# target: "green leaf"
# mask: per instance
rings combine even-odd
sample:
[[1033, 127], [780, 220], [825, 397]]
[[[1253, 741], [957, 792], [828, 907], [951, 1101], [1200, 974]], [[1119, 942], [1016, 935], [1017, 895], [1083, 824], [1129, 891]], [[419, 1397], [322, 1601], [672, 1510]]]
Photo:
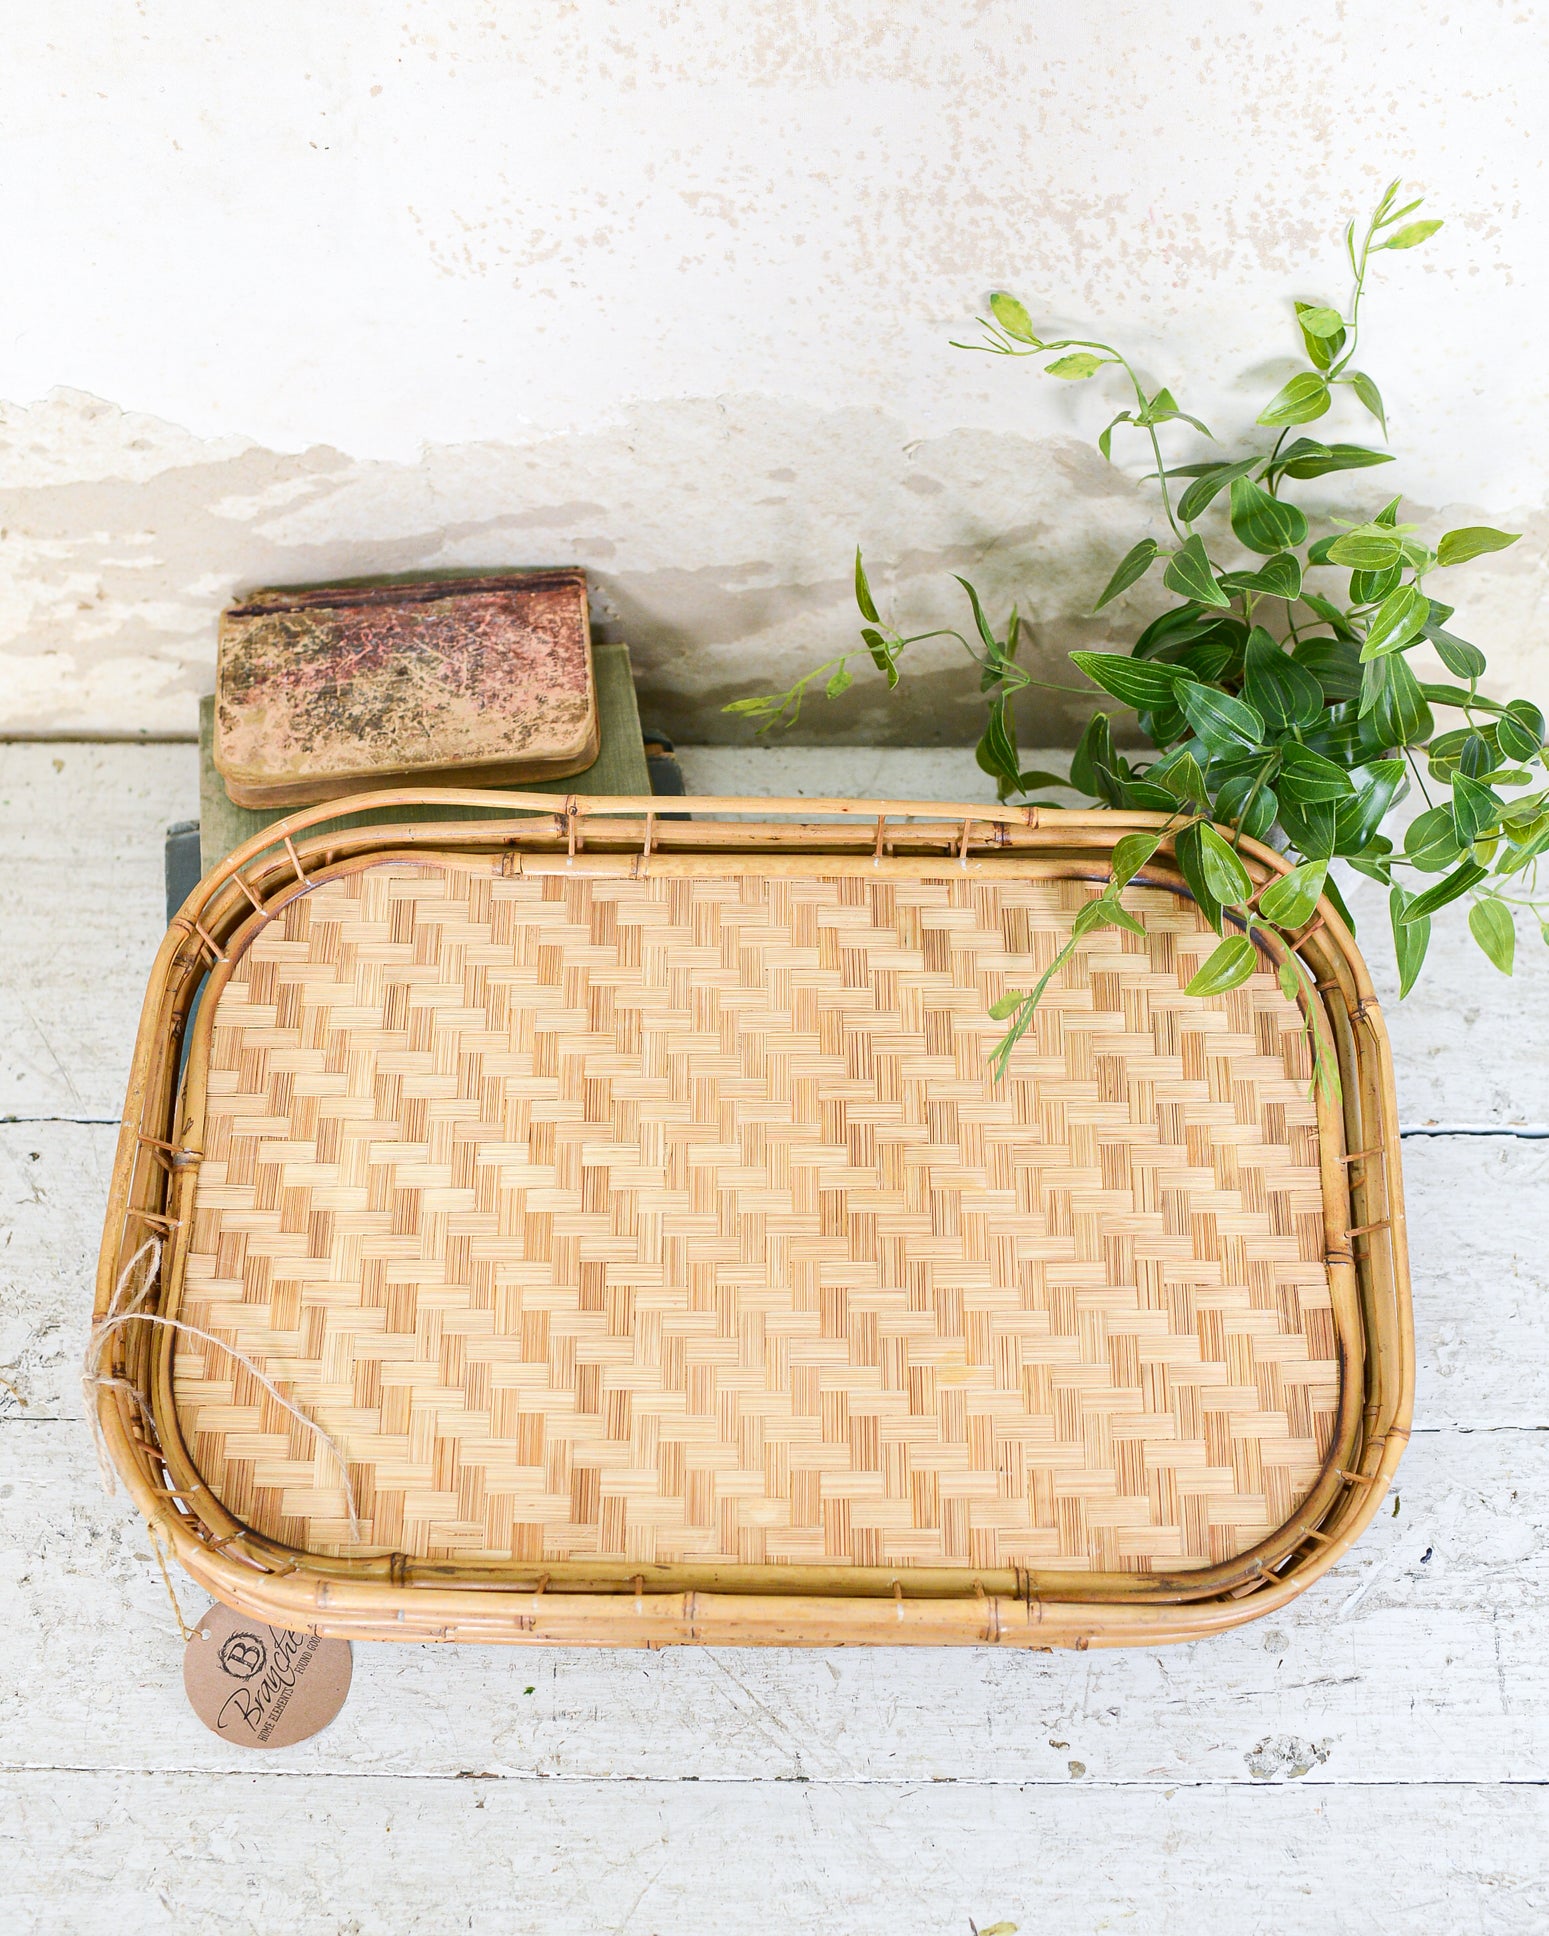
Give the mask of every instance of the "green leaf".
[[861, 636], [877, 668], [884, 673], [887, 679], [889, 690], [896, 688], [900, 682], [900, 675], [893, 652], [881, 633], [871, 627], [862, 627]]
[[1364, 668], [1360, 708], [1362, 717], [1370, 714], [1379, 746], [1400, 747], [1425, 742], [1434, 731], [1434, 721], [1409, 664], [1401, 654], [1389, 654], [1368, 662]]
[[1258, 840], [1266, 838], [1274, 824], [1279, 808], [1277, 795], [1255, 772], [1236, 776], [1223, 783], [1217, 791], [1212, 817], [1220, 823], [1231, 826], [1250, 838]]
[[[1199, 641], [1176, 654], [1175, 663], [1205, 683], [1217, 683], [1227, 677], [1234, 664], [1241, 666], [1240, 640], [1222, 626], [1210, 637]], [[1242, 641], [1246, 639], [1246, 627], [1239, 627]]]
[[862, 616], [875, 624], [880, 623], [879, 614], [872, 595], [863, 565], [861, 549], [857, 547], [855, 558], [855, 591], [856, 601]]
[[1113, 430], [1120, 425], [1134, 421], [1131, 412], [1125, 411], [1117, 414], [1097, 437], [1097, 444], [1103, 459], [1111, 461], [1111, 443]]
[[1307, 454], [1297, 456], [1298, 446], [1309, 440], [1298, 440], [1277, 461], [1275, 468], [1296, 479], [1311, 479], [1336, 471], [1363, 468], [1394, 461], [1392, 453], [1377, 451], [1351, 443], [1336, 443], [1328, 446], [1308, 445]]
[[1104, 690], [1127, 706], [1148, 709], [1172, 703], [1179, 684], [1187, 675], [1151, 661], [1135, 660], [1127, 655], [1077, 651], [1068, 655], [1080, 670]]
[[1386, 436], [1387, 431], [1384, 407], [1380, 393], [1374, 381], [1363, 372], [1351, 372], [1347, 380], [1362, 405], [1375, 417]]
[[999, 655], [1000, 646], [985, 616], [980, 599], [973, 585], [960, 575], [953, 574], [969, 598], [977, 629], [982, 641], [992, 655]]
[[1389, 903], [1396, 959], [1400, 980], [1399, 986], [1400, 1000], [1406, 996], [1414, 984], [1424, 960], [1430, 936], [1430, 919], [1424, 916], [1407, 922], [1402, 918], [1408, 899], [1402, 887], [1394, 886], [1390, 892]]
[[1210, 636], [1222, 627], [1229, 627], [1237, 623], [1235, 619], [1223, 616], [1219, 611], [1186, 604], [1169, 609], [1150, 623], [1135, 642], [1132, 653], [1136, 658], [1159, 657], [1177, 657], [1178, 653], [1193, 640]]
[[1463, 895], [1485, 878], [1487, 870], [1470, 859], [1429, 889], [1408, 901], [1398, 918], [1405, 925], [1429, 916]]
[[1420, 689], [1423, 697], [1433, 705], [1443, 705], [1466, 708], [1490, 709], [1492, 703], [1462, 688], [1444, 684], [1426, 682], [1422, 684]]
[[1357, 932], [1355, 918], [1335, 880], [1332, 876], [1325, 882], [1325, 896], [1333, 905], [1340, 918], [1353, 937]]
[[1328, 703], [1335, 704], [1358, 698], [1361, 690], [1362, 676], [1357, 647], [1353, 640], [1316, 637], [1302, 641], [1293, 649], [1293, 659], [1317, 679]]
[[[1406, 784], [1406, 768], [1401, 758], [1375, 761], [1351, 772], [1350, 777], [1355, 786], [1354, 794], [1335, 804], [1335, 854], [1352, 858], [1366, 854], [1377, 840], [1383, 820]], [[1384, 851], [1390, 849], [1391, 843], [1383, 842]]]
[[1544, 745], [1544, 721], [1542, 713], [1527, 701], [1514, 701], [1509, 703], [1497, 726], [1498, 743], [1502, 752], [1514, 759], [1526, 761], [1537, 756]]
[[1347, 771], [1311, 749], [1289, 741], [1282, 748], [1282, 767], [1278, 782], [1280, 794], [1300, 805], [1341, 800], [1353, 794], [1355, 789]]
[[1204, 874], [1201, 851], [1201, 826], [1197, 823], [1182, 828], [1174, 839], [1174, 852], [1186, 883], [1209, 924], [1219, 933], [1222, 925], [1222, 907], [1211, 890]]
[[1424, 219], [1400, 227], [1395, 233], [1380, 244], [1375, 245], [1377, 249], [1396, 250], [1405, 250], [1418, 246], [1439, 230], [1444, 225], [1440, 219]]
[[1352, 571], [1350, 579], [1349, 596], [1351, 607], [1378, 605], [1402, 584], [1403, 559], [1383, 570], [1375, 571]]
[[1217, 583], [1202, 541], [1197, 535], [1191, 534], [1184, 544], [1169, 560], [1163, 581], [1167, 588], [1200, 604], [1229, 609], [1230, 600]]
[[1251, 705], [1203, 684], [1190, 683], [1179, 686], [1176, 697], [1190, 726], [1212, 753], [1228, 753], [1240, 747], [1257, 748], [1264, 739], [1264, 724], [1261, 716]]
[[[1455, 772], [1460, 770], [1470, 779], [1478, 779], [1493, 762], [1495, 756], [1491, 742], [1470, 726], [1436, 736], [1429, 742], [1428, 751], [1431, 770], [1434, 776], [1449, 782]], [[1495, 730], [1493, 726], [1485, 729], [1493, 737]]]
[[1244, 696], [1272, 731], [1286, 731], [1295, 726], [1311, 726], [1324, 710], [1324, 696], [1318, 678], [1283, 651], [1262, 627], [1255, 627], [1250, 633], [1245, 650]]
[[1300, 324], [1304, 331], [1323, 339], [1330, 338], [1340, 333], [1344, 328], [1344, 321], [1338, 311], [1325, 306], [1310, 306], [1297, 303], [1296, 308]]
[[1118, 888], [1125, 886], [1154, 855], [1160, 843], [1160, 835], [1142, 832], [1127, 835], [1120, 839], [1113, 850], [1112, 863], [1113, 880]]
[[1488, 666], [1485, 656], [1477, 647], [1450, 634], [1438, 623], [1430, 622], [1423, 629], [1424, 635], [1433, 645], [1447, 670], [1456, 677], [1473, 680], [1483, 675]]
[[[1344, 346], [1346, 339], [1344, 327], [1336, 312], [1322, 306], [1298, 302], [1294, 305], [1299, 329], [1308, 358], [1319, 371], [1327, 371]], [[1328, 318], [1334, 318], [1334, 328], [1327, 328]]]
[[1201, 810], [1208, 810], [1210, 801], [1203, 774], [1193, 754], [1184, 749], [1150, 768], [1147, 777], [1168, 789], [1178, 800], [1185, 801]]
[[1146, 930], [1137, 917], [1124, 908], [1114, 897], [1106, 896], [1082, 908], [1073, 926], [1073, 932], [1083, 934], [1091, 928], [1103, 925], [1113, 925], [1127, 930], [1146, 939]]
[[1188, 523], [1199, 517], [1219, 493], [1237, 478], [1245, 476], [1258, 467], [1263, 461], [1259, 455], [1247, 459], [1205, 466], [1200, 469], [1195, 479], [1184, 492], [1177, 505], [1177, 515], [1182, 522]]
[[1149, 780], [1125, 777], [1122, 782], [1121, 804], [1128, 809], [1174, 814], [1182, 802], [1165, 787]]
[[1493, 790], [1458, 771], [1452, 780], [1453, 796], [1452, 813], [1460, 845], [1466, 846], [1500, 824], [1503, 803]]
[[1252, 571], [1240, 571], [1224, 574], [1220, 581], [1224, 589], [1234, 593], [1247, 590], [1292, 601], [1299, 596], [1301, 588], [1301, 570], [1299, 561], [1293, 552], [1280, 552], [1266, 559], [1262, 567]]
[[1269, 427], [1298, 424], [1314, 420], [1327, 413], [1331, 399], [1328, 385], [1322, 376], [1314, 372], [1301, 372], [1291, 378], [1258, 416], [1257, 423]]
[[1185, 421], [1214, 441], [1213, 434], [1200, 419], [1180, 410], [1171, 392], [1164, 387], [1158, 390], [1144, 406], [1135, 418], [1136, 423], [1145, 426], [1154, 426], [1176, 421]]
[[1233, 934], [1220, 942], [1188, 984], [1184, 993], [1197, 997], [1217, 996], [1239, 986], [1250, 979], [1257, 965], [1258, 957], [1254, 943], [1244, 934]]
[[1008, 293], [997, 291], [990, 295], [989, 302], [992, 314], [1006, 334], [1018, 341], [1039, 347], [1038, 339], [1034, 333], [1028, 311], [1018, 299]]
[[1353, 638], [1354, 634], [1348, 623], [1344, 610], [1322, 595], [1303, 591], [1302, 600], [1319, 616], [1335, 627], [1343, 638]]
[[1416, 585], [1402, 585], [1384, 600], [1369, 622], [1361, 656], [1363, 661], [1401, 650], [1420, 636], [1429, 619], [1430, 602], [1423, 591]]
[[1333, 803], [1325, 801], [1303, 803], [1295, 802], [1286, 794], [1280, 800], [1280, 823], [1295, 851], [1306, 859], [1326, 860], [1332, 857], [1336, 835], [1335, 809]]
[[997, 781], [998, 796], [1003, 799], [1011, 791], [1018, 790], [1020, 774], [1013, 721], [1010, 717], [1005, 699], [1001, 697], [990, 704], [986, 729], [976, 749], [976, 763]]
[[989, 1007], [988, 1012], [991, 1019], [998, 1021], [1008, 1019], [1022, 1004], [1026, 997], [1021, 991], [1009, 991]]
[[1304, 861], [1265, 888], [1259, 897], [1258, 908], [1264, 918], [1283, 928], [1293, 930], [1301, 927], [1310, 919], [1323, 892], [1329, 865], [1324, 861]]
[[845, 664], [841, 663], [827, 683], [824, 694], [830, 699], [838, 697], [854, 683], [852, 675]]
[[1119, 782], [1113, 751], [1111, 725], [1108, 715], [1098, 712], [1089, 722], [1072, 758], [1070, 777], [1070, 786], [1081, 792], [1116, 804]]
[[1223, 905], [1239, 905], [1251, 899], [1254, 890], [1251, 878], [1234, 850], [1213, 827], [1205, 825], [1200, 828], [1200, 860], [1205, 881], [1213, 897]]
[[1469, 911], [1469, 928], [1475, 939], [1496, 968], [1509, 977], [1513, 972], [1515, 941], [1515, 929], [1511, 910], [1498, 899], [1490, 897], [1476, 901]]
[[1405, 853], [1416, 868], [1425, 873], [1440, 873], [1453, 866], [1461, 857], [1463, 851], [1450, 808], [1436, 805], [1417, 816], [1407, 829], [1404, 838]]
[[1058, 358], [1055, 362], [1045, 367], [1046, 373], [1065, 380], [1076, 381], [1088, 379], [1108, 360], [1086, 352], [1078, 352]]
[[1027, 793], [1051, 787], [1068, 788], [1072, 785], [1069, 776], [1040, 769], [1028, 769], [1020, 772], [1018, 776], [1017, 792]]
[[1234, 533], [1245, 546], [1265, 556], [1302, 544], [1307, 536], [1307, 519], [1298, 507], [1276, 498], [1244, 475], [1232, 480], [1230, 491], [1230, 516]]
[[1392, 209], [1389, 205], [1401, 186], [1401, 180], [1396, 178], [1388, 187], [1373, 223], [1374, 229], [1390, 226], [1422, 205], [1424, 197], [1416, 198], [1399, 209]]
[[1398, 539], [1365, 526], [1343, 534], [1327, 543], [1326, 562], [1363, 571], [1382, 571], [1401, 562], [1401, 549]]
[[1521, 534], [1511, 534], [1489, 526], [1461, 527], [1445, 534], [1437, 545], [1437, 564], [1443, 568], [1467, 562], [1477, 556], [1502, 550], [1517, 542]]
[[1132, 547], [1119, 564], [1093, 608], [1094, 614], [1145, 574], [1159, 553], [1155, 539], [1147, 537]]

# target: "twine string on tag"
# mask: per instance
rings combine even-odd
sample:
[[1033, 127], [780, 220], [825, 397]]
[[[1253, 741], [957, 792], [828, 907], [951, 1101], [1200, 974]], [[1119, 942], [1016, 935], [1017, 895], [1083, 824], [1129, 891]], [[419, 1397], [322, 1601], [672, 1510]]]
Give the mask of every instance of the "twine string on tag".
[[[351, 1542], [362, 1541], [356, 1498], [344, 1454], [333, 1436], [296, 1406], [249, 1357], [220, 1338], [196, 1326], [142, 1308], [158, 1277], [163, 1243], [153, 1236], [125, 1263], [106, 1312], [91, 1328], [81, 1379], [98, 1460], [109, 1494], [115, 1490], [115, 1477], [96, 1403], [96, 1393], [104, 1389], [128, 1390], [148, 1414], [144, 1396], [130, 1381], [103, 1371], [101, 1361], [110, 1336], [118, 1327], [137, 1322], [163, 1327], [212, 1345], [242, 1366], [285, 1411], [321, 1442], [336, 1463], [348, 1510]], [[149, 1253], [149, 1261], [137, 1289], [124, 1301], [133, 1272]]]
[[183, 1615], [175, 1592], [158, 1530], [152, 1523], [146, 1522], [152, 1547], [168, 1596], [180, 1635], [185, 1645], [195, 1638], [194, 1630], [189, 1627]]

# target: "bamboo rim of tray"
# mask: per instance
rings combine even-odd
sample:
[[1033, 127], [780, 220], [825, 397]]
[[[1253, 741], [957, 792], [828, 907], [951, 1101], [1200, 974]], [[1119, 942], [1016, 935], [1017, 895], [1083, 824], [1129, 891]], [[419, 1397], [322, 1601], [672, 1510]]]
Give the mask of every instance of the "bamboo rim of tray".
[[[1335, 907], [1325, 899], [1294, 944], [1312, 974], [1342, 1075], [1340, 1103], [1317, 1102], [1326, 1256], [1340, 1367], [1339, 1414], [1318, 1479], [1289, 1520], [1270, 1537], [1227, 1563], [1176, 1572], [1078, 1574], [1011, 1568], [450, 1561], [407, 1558], [338, 1559], [283, 1546], [235, 1520], [206, 1487], [181, 1440], [171, 1386], [175, 1332], [147, 1325], [118, 1327], [107, 1343], [96, 1403], [108, 1450], [141, 1510], [190, 1573], [219, 1597], [282, 1624], [345, 1634], [657, 1643], [669, 1641], [1005, 1640], [1033, 1646], [1117, 1644], [1199, 1636], [1281, 1606], [1335, 1563], [1374, 1515], [1407, 1440], [1412, 1401], [1413, 1343], [1392, 1068], [1385, 1029], [1365, 968]], [[152, 1235], [175, 1247], [192, 1202], [198, 1163], [191, 1082], [184, 1080], [185, 1038], [198, 996], [215, 992], [244, 929], [259, 926], [327, 878], [386, 860], [426, 857], [515, 871], [618, 872], [621, 854], [636, 878], [725, 871], [739, 860], [760, 874], [838, 872], [939, 878], [951, 874], [1104, 880], [1112, 846], [1126, 833], [1165, 825], [1157, 813], [827, 799], [692, 798], [668, 817], [655, 797], [605, 799], [406, 787], [358, 797], [359, 809], [434, 806], [510, 809], [511, 819], [372, 826], [304, 838], [309, 827], [337, 816], [336, 801], [299, 811], [253, 837], [208, 873], [175, 918], [155, 960], [134, 1053], [98, 1275], [96, 1317], [107, 1313], [126, 1260]], [[1289, 867], [1274, 851], [1245, 839], [1239, 849], [1257, 886]], [[1136, 882], [1189, 894], [1164, 845]]]

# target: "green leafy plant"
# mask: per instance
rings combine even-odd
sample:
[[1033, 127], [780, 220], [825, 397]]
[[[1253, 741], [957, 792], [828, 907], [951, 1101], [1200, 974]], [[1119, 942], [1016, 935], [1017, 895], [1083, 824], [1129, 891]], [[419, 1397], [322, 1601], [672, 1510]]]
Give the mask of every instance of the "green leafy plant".
[[[1156, 569], [1176, 602], [1145, 626], [1128, 653], [1076, 651], [1069, 656], [1091, 685], [1134, 716], [1151, 752], [1133, 759], [1116, 747], [1110, 711], [1094, 712], [1066, 774], [1021, 768], [1012, 700], [1025, 687], [1086, 692], [1036, 679], [1017, 661], [1022, 629], [1016, 610], [998, 635], [973, 585], [961, 578], [974, 628], [904, 635], [881, 616], [858, 551], [854, 567], [862, 640], [779, 693], [736, 701], [728, 710], [790, 725], [814, 684], [835, 698], [852, 684], [851, 659], [869, 660], [896, 688], [907, 649], [933, 637], [955, 637], [978, 666], [988, 719], [976, 755], [1004, 800], [1065, 786], [1115, 808], [1151, 809], [1166, 817], [1158, 830], [1120, 840], [1104, 892], [1080, 911], [1071, 940], [1034, 988], [1010, 993], [991, 1012], [1010, 1025], [992, 1060], [1001, 1074], [1049, 982], [1085, 932], [1103, 923], [1140, 928], [1121, 894], [1165, 839], [1220, 942], [1188, 987], [1195, 995], [1219, 994], [1249, 979], [1261, 946], [1279, 961], [1282, 989], [1295, 999], [1303, 976], [1293, 945], [1325, 894], [1354, 926], [1328, 866], [1336, 858], [1387, 887], [1401, 995], [1412, 988], [1426, 954], [1433, 916], [1466, 899], [1470, 932], [1499, 971], [1512, 973], [1517, 912], [1527, 913], [1549, 941], [1549, 906], [1537, 883], [1537, 861], [1549, 846], [1544, 714], [1525, 698], [1501, 702], [1480, 694], [1485, 654], [1446, 628], [1455, 608], [1432, 595], [1434, 575], [1515, 543], [1517, 535], [1481, 525], [1448, 531], [1433, 549], [1417, 539], [1396, 495], [1372, 517], [1328, 517], [1322, 536], [1289, 494], [1296, 484], [1391, 463], [1389, 451], [1302, 434], [1346, 389], [1388, 436], [1378, 385], [1355, 363], [1367, 280], [1375, 255], [1418, 247], [1443, 225], [1399, 201], [1394, 181], [1360, 237], [1353, 222], [1343, 232], [1353, 284], [1346, 307], [1297, 301], [1294, 314], [1307, 367], [1291, 376], [1259, 413], [1257, 450], [1170, 464], [1163, 446], [1181, 424], [1215, 441], [1165, 387], [1152, 389], [1118, 348], [1089, 338], [1041, 339], [1023, 302], [996, 292], [972, 349], [1003, 356], [1048, 358], [1044, 373], [1071, 382], [1119, 372], [1131, 397], [1097, 439], [1106, 459], [1120, 430], [1145, 438], [1169, 538], [1144, 537], [1120, 560], [1092, 609], [1097, 612]], [[1279, 846], [1295, 868], [1257, 894], [1234, 848], [1242, 836]], [[1382, 828], [1413, 783], [1426, 803], [1397, 844]], [[1417, 677], [1408, 654], [1427, 641], [1457, 684]], [[1224, 568], [1217, 560], [1222, 497], [1231, 535], [1249, 559]], [[1318, 1080], [1334, 1081], [1331, 1053], [1312, 1030]]]

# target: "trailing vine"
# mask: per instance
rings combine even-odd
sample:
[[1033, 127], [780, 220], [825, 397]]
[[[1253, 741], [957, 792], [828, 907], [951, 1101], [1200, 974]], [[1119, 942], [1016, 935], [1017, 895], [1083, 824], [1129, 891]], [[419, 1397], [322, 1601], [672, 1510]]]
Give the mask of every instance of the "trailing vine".
[[[1386, 887], [1401, 996], [1415, 984], [1428, 948], [1432, 919], [1453, 903], [1467, 902], [1469, 931], [1497, 970], [1512, 973], [1519, 914], [1549, 935], [1549, 904], [1537, 876], [1549, 839], [1544, 715], [1531, 701], [1483, 696], [1484, 653], [1447, 629], [1455, 608], [1432, 595], [1433, 576], [1515, 543], [1517, 535], [1481, 525], [1450, 530], [1431, 549], [1400, 516], [1400, 495], [1371, 517], [1331, 518], [1322, 536], [1289, 494], [1295, 484], [1393, 462], [1387, 450], [1296, 433], [1328, 414], [1337, 391], [1347, 389], [1388, 436], [1380, 390], [1356, 361], [1366, 283], [1377, 254], [1419, 247], [1443, 225], [1399, 201], [1394, 181], [1364, 229], [1343, 232], [1353, 286], [1344, 307], [1297, 301], [1294, 314], [1305, 362], [1258, 413], [1258, 449], [1170, 465], [1164, 445], [1182, 426], [1211, 437], [1164, 386], [1153, 391], [1120, 349], [1092, 338], [1041, 338], [1024, 303], [1004, 291], [992, 295], [977, 341], [954, 347], [1043, 361], [1043, 373], [1071, 382], [1119, 372], [1127, 400], [1097, 439], [1105, 459], [1121, 430], [1145, 439], [1169, 537], [1142, 537], [1119, 562], [1092, 609], [1097, 612], [1156, 569], [1177, 601], [1143, 628], [1129, 652], [1071, 652], [1089, 687], [1048, 686], [1018, 663], [1024, 628], [1015, 608], [998, 632], [968, 579], [962, 579], [973, 627], [904, 634], [881, 615], [858, 550], [854, 578], [860, 640], [781, 692], [741, 699], [728, 708], [773, 726], [793, 723], [814, 686], [836, 699], [855, 681], [851, 662], [870, 663], [895, 689], [910, 647], [951, 636], [978, 665], [987, 714], [976, 756], [1004, 801], [1066, 786], [1112, 807], [1150, 809], [1167, 816], [1161, 828], [1121, 839], [1104, 892], [1079, 912], [1071, 939], [1034, 987], [1009, 994], [991, 1012], [1009, 1026], [992, 1059], [1000, 1075], [1051, 979], [1084, 933], [1105, 922], [1145, 932], [1121, 896], [1165, 839], [1220, 942], [1188, 985], [1189, 994], [1215, 995], [1247, 981], [1266, 937], [1288, 996], [1305, 993], [1293, 943], [1325, 893], [1350, 921], [1329, 865], [1336, 858]], [[1094, 712], [1066, 773], [1021, 767], [1012, 700], [1037, 686], [1067, 692], [1095, 689], [1134, 715], [1150, 752], [1132, 759], [1116, 747], [1109, 710]], [[1234, 846], [1242, 835], [1279, 846], [1296, 865], [1257, 895]], [[1199, 523], [1224, 492], [1231, 533], [1251, 561], [1222, 567]], [[1456, 684], [1419, 678], [1407, 655], [1427, 641]], [[1426, 803], [1396, 842], [1383, 828], [1413, 785]], [[1331, 1053], [1312, 1032], [1319, 1081], [1334, 1082]]]

